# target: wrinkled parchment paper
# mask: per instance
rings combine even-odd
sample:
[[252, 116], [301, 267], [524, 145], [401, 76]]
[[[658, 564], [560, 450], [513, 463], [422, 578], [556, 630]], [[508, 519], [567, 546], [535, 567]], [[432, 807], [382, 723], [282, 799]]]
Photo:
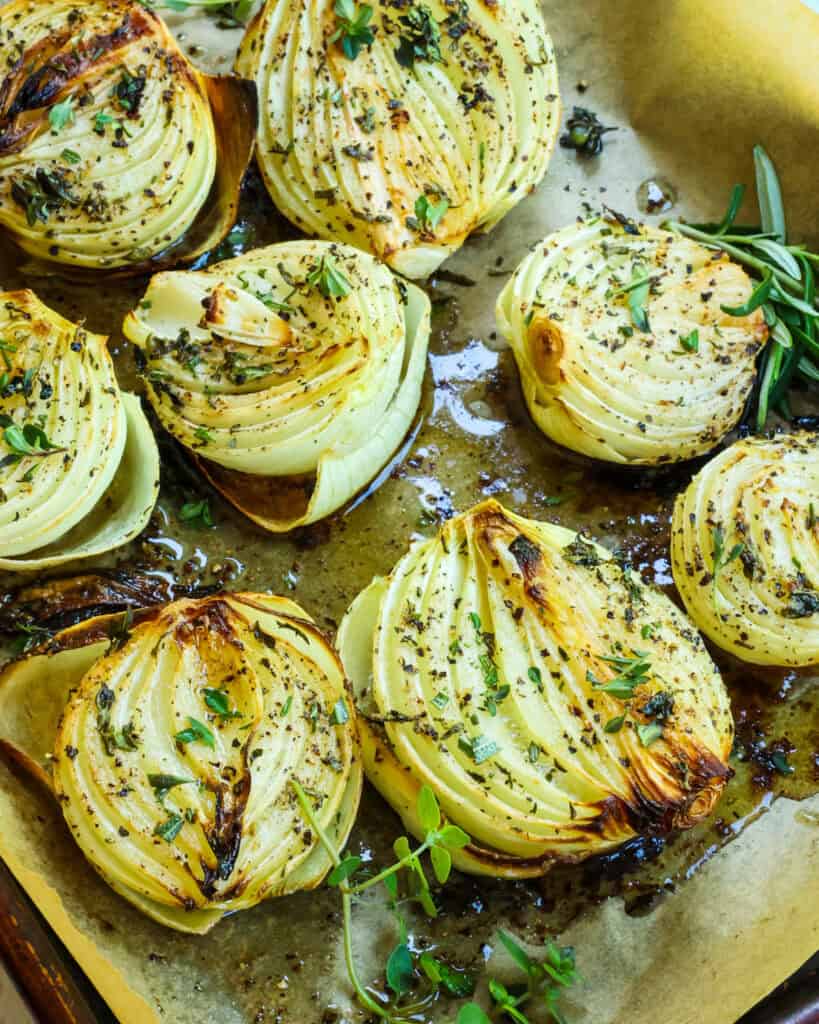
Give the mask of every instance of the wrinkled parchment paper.
[[[432, 341], [423, 426], [405, 447], [390, 480], [306, 549], [290, 539], [269, 539], [219, 505], [220, 528], [205, 536], [183, 536], [181, 557], [236, 559], [240, 586], [281, 589], [286, 578], [308, 610], [331, 629], [359, 588], [395, 563], [423, 511], [467, 508], [490, 488], [512, 508], [577, 527], [588, 524], [598, 537], [616, 542], [631, 517], [668, 506], [549, 446], [525, 417], [511, 361], [493, 336], [493, 304], [504, 280], [497, 272], [513, 269], [529, 245], [601, 201], [634, 217], [639, 183], [662, 175], [678, 194], [674, 214], [697, 220], [719, 218], [734, 181], [752, 183], [751, 146], [762, 141], [779, 167], [794, 237], [818, 241], [819, 205], [815, 158], [819, 150], [819, 18], [795, 0], [617, 0], [545, 0], [545, 13], [557, 47], [564, 109], [580, 102], [617, 127], [600, 159], [585, 161], [558, 149], [546, 182], [488, 237], [474, 240], [445, 267], [476, 281], [476, 287], [447, 289], [455, 296], [449, 321]], [[566, 1016], [574, 1024], [730, 1024], [819, 948], [819, 794], [800, 802], [779, 798], [725, 846], [708, 841], [706, 829], [677, 843], [675, 887], [648, 914], [630, 917], [617, 897], [577, 910], [583, 872], [564, 872], [539, 901], [536, 888], [457, 881], [434, 938], [462, 961], [480, 965], [498, 922], [532, 941], [560, 930], [559, 941], [574, 944], [585, 982], [565, 998]], [[48, 794], [0, 765], [0, 854], [122, 1022], [313, 1023], [363, 1019], [349, 1004], [336, 893], [325, 891], [279, 900], [224, 921], [207, 937], [178, 936], [145, 919], [107, 888], [80, 856]], [[20, 255], [3, 245], [0, 266], [4, 288], [27, 283], [68, 316], [87, 316], [90, 329], [109, 332], [121, 351], [120, 320], [139, 290], [125, 285], [73, 288], [56, 278], [31, 278]], [[227, 71], [239, 36], [200, 14], [168, 17], [197, 62], [208, 70]], [[396, 935], [380, 906], [367, 903], [356, 911], [358, 953], [364, 978], [377, 977]], [[365, 797], [353, 846], [384, 858], [399, 825], [376, 796]], [[543, 497], [567, 481], [584, 493], [554, 510]], [[288, 229], [271, 214], [259, 240], [281, 238]], [[494, 950], [489, 969], [502, 978], [510, 965]], [[454, 1019], [453, 1008], [440, 1005], [431, 1012], [436, 1022]], [[716, 812], [732, 821], [731, 788]], [[162, 517], [172, 521], [173, 499], [162, 496]], [[131, 366], [122, 353], [118, 369], [127, 384]], [[793, 714], [813, 714], [809, 700]], [[668, 564], [655, 563], [661, 584]]]

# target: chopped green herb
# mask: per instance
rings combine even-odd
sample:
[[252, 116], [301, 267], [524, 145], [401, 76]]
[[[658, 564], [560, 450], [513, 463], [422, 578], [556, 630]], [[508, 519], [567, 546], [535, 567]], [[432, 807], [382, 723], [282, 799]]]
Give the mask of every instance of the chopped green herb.
[[491, 758], [498, 752], [499, 748], [497, 743], [493, 740], [483, 735], [472, 738], [463, 736], [459, 737], [458, 743], [461, 749], [470, 756], [477, 766]]
[[657, 721], [646, 724], [637, 724], [636, 730], [642, 746], [648, 747], [663, 736], [663, 731], [662, 727]]
[[182, 505], [179, 511], [179, 518], [184, 522], [200, 527], [210, 528], [214, 526], [209, 500], [207, 499], [202, 499], [195, 502], [188, 502]]
[[374, 42], [375, 36], [370, 24], [373, 14], [373, 8], [368, 4], [362, 4], [357, 6], [354, 0], [336, 0], [334, 8], [338, 26], [328, 40], [329, 45], [340, 40], [342, 50], [348, 59], [355, 60], [364, 46], [369, 46]]
[[604, 731], [607, 733], [616, 733], [620, 731], [625, 721], [626, 715], [620, 715], [608, 720], [604, 725]]
[[616, 127], [604, 126], [595, 113], [585, 107], [574, 106], [572, 115], [567, 122], [567, 131], [560, 137], [560, 145], [565, 148], [573, 149], [586, 156], [596, 156], [603, 152], [604, 144], [603, 136], [607, 133], [618, 130]]
[[334, 706], [329, 719], [331, 725], [341, 725], [346, 723], [349, 719], [349, 712], [343, 699], [339, 699]]
[[203, 688], [205, 703], [209, 709], [221, 718], [239, 718], [243, 715], [236, 710], [231, 710], [227, 693], [219, 689], [207, 688]]
[[427, 235], [432, 235], [451, 205], [447, 196], [438, 196], [437, 201], [432, 202], [427, 194], [422, 194], [414, 202], [414, 218], [408, 218], [408, 226]]
[[187, 778], [171, 774], [159, 773], [149, 773], [147, 776], [149, 783], [154, 790], [157, 800], [161, 803], [169, 791], [178, 786], [195, 782], [194, 780]]
[[439, 691], [431, 700], [431, 704], [439, 710], [443, 710], [449, 703], [449, 696], [445, 693]]
[[56, 104], [50, 108], [48, 116], [49, 122], [51, 127], [54, 132], [58, 132], [68, 125], [73, 124], [75, 120], [75, 115], [73, 107], [73, 97], [69, 96], [64, 100]]
[[716, 525], [712, 530], [712, 558], [713, 562], [712, 577], [712, 594], [716, 597], [718, 577], [725, 568], [740, 557], [745, 549], [745, 544], [741, 542], [734, 545], [728, 553], [725, 552], [725, 538], [724, 531], [721, 525]]
[[329, 256], [322, 256], [318, 264], [313, 267], [308, 275], [306, 282], [310, 287], [316, 287], [323, 296], [328, 299], [338, 299], [346, 297], [351, 291], [351, 283]]
[[174, 738], [177, 743], [184, 745], [189, 743], [200, 742], [215, 750], [215, 739], [213, 733], [200, 721], [188, 715], [188, 727], [174, 734]]
[[183, 817], [175, 813], [171, 813], [165, 821], [157, 824], [154, 829], [154, 834], [167, 842], [167, 843], [172, 844], [180, 833], [184, 823]]
[[694, 329], [686, 336], [680, 338], [680, 343], [683, 349], [687, 352], [691, 352], [695, 353], [699, 351], [699, 334], [698, 329]]

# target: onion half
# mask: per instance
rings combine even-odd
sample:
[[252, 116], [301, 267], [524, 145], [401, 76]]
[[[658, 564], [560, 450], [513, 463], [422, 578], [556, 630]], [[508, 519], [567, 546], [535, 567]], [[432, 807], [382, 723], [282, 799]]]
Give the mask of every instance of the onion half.
[[120, 393], [105, 337], [90, 333], [44, 305], [31, 291], [0, 293], [0, 352], [6, 364], [0, 379], [0, 544], [0, 568], [18, 571], [40, 569], [113, 550], [136, 536], [146, 525], [158, 496], [159, 456], [153, 436], [136, 396]]
[[[190, 259], [218, 243], [233, 223], [242, 175], [250, 158], [256, 111], [252, 86], [227, 77], [207, 78], [189, 63], [158, 14], [131, 0], [90, 0], [79, 5], [71, 0], [15, 0], [0, 7], [0, 57], [6, 72], [0, 87], [0, 222], [28, 253], [81, 270], [143, 271], [152, 263]], [[222, 157], [217, 173], [217, 149]]]
[[[538, 184], [547, 169], [559, 127], [560, 113], [555, 55], [535, 0], [509, 0], [502, 4], [437, 0], [417, 5], [372, 4], [369, 28], [374, 38], [350, 59], [334, 0], [268, 0], [248, 29], [237, 62], [237, 71], [257, 83], [260, 111], [257, 157], [273, 201], [294, 224], [311, 235], [344, 241], [374, 253], [411, 279], [427, 276], [474, 231], [490, 229]], [[359, 14], [369, 5], [353, 4]]]
[[739, 421], [756, 376], [755, 360], [769, 333], [760, 308], [747, 316], [732, 316], [721, 307], [739, 308], [749, 297], [753, 286], [745, 271], [722, 255], [682, 236], [629, 222], [625, 224], [598, 219], [569, 226], [547, 237], [525, 258], [501, 293], [496, 311], [499, 328], [512, 345], [531, 416], [549, 438], [577, 452], [614, 463], [655, 464], [685, 460], [710, 451]]
[[465, 871], [511, 877], [539, 876], [555, 862], [573, 862], [607, 850], [646, 830], [689, 827], [708, 815], [728, 778], [733, 729], [727, 693], [698, 633], [669, 600], [619, 564], [604, 549], [567, 530], [515, 515], [489, 500], [448, 522], [435, 539], [414, 545], [386, 579], [376, 579], [352, 604], [339, 630], [339, 651], [354, 688], [361, 724], [365, 773], [416, 836], [423, 833], [415, 813], [417, 793], [424, 783], [434, 789], [446, 817], [473, 836], [472, 845], [454, 855], [456, 864]]
[[125, 321], [124, 332], [143, 351], [148, 395], [166, 429], [197, 456], [206, 475], [237, 507], [274, 533], [323, 518], [349, 500], [386, 464], [411, 426], [420, 401], [429, 332], [430, 302], [419, 288], [401, 283], [372, 257], [348, 246], [302, 240], [266, 247], [198, 272], [163, 273], [152, 279], [144, 299]]
[[45, 650], [10, 664], [0, 677], [0, 732], [4, 749], [52, 786], [74, 837], [90, 862], [116, 891], [158, 922], [182, 931], [205, 932], [228, 912], [252, 907], [267, 898], [317, 887], [332, 865], [317, 836], [307, 829], [290, 781], [295, 778], [312, 797], [321, 825], [341, 848], [354, 822], [362, 785], [356, 732], [338, 656], [314, 624], [296, 604], [284, 598], [242, 593], [181, 601], [144, 612], [128, 636], [116, 635], [122, 616], [103, 616], [60, 633]]
[[801, 433], [769, 439], [751, 438], [737, 442], [707, 463], [675, 502], [671, 547], [674, 580], [690, 616], [711, 640], [740, 659], [754, 664], [799, 667], [819, 664], [819, 434]]

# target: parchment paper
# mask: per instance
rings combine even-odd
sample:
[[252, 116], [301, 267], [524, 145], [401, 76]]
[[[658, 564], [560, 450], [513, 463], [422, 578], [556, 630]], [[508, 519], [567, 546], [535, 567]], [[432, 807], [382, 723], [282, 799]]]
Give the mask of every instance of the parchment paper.
[[[215, 501], [219, 530], [197, 535], [173, 519], [180, 492], [165, 486], [156, 523], [140, 551], [162, 549], [170, 573], [210, 572], [218, 560], [242, 587], [287, 588], [330, 630], [372, 573], [388, 571], [419, 527], [419, 515], [444, 515], [492, 492], [521, 513], [588, 528], [601, 540], [638, 547], [653, 530], [661, 542], [669, 508], [669, 486], [646, 489], [551, 447], [527, 420], [511, 359], [494, 336], [493, 309], [504, 270], [512, 271], [529, 245], [601, 201], [634, 217], [639, 183], [661, 174], [678, 192], [675, 214], [698, 220], [720, 217], [733, 182], [752, 182], [751, 146], [760, 140], [778, 163], [794, 237], [817, 242], [819, 228], [815, 157], [819, 150], [819, 18], [795, 0], [710, 0], [547, 0], [544, 8], [558, 51], [564, 109], [580, 102], [615, 126], [602, 157], [586, 161], [559, 149], [544, 184], [485, 238], [473, 240], [445, 268], [474, 280], [473, 288], [438, 280], [432, 295], [446, 302], [433, 338], [422, 425], [379, 481], [379, 490], [329, 526], [295, 538], [269, 539]], [[742, 770], [716, 811], [739, 836], [725, 846], [710, 824], [680, 839], [653, 864], [629, 875], [618, 891], [627, 896], [651, 887], [668, 891], [647, 915], [628, 914], [619, 895], [588, 906], [584, 871], [560, 869], [542, 888], [457, 880], [440, 895], [445, 910], [432, 938], [463, 963], [478, 965], [489, 955], [491, 971], [502, 977], [510, 966], [491, 948], [498, 923], [533, 941], [552, 934], [576, 947], [585, 983], [566, 998], [566, 1016], [574, 1024], [731, 1024], [819, 947], [819, 797], [810, 773], [811, 751], [819, 749], [816, 684], [802, 679], [785, 689], [780, 720], [801, 736], [792, 791], [807, 799], [748, 802]], [[147, 921], [101, 882], [79, 854], [47, 794], [0, 765], [0, 853], [122, 1022], [313, 1023], [363, 1019], [351, 1005], [342, 962], [337, 896], [326, 891], [273, 902], [226, 920], [205, 938], [181, 937]], [[118, 327], [140, 288], [128, 285], [71, 286], [52, 276], [36, 277], [11, 246], [0, 248], [0, 271], [5, 288], [27, 283], [66, 315], [87, 317], [90, 329], [112, 333], [122, 382], [133, 382], [132, 364]], [[239, 36], [198, 13], [168, 18], [205, 69], [227, 71]], [[396, 935], [381, 907], [369, 902], [355, 911], [362, 976], [376, 978]], [[366, 795], [351, 847], [384, 859], [399, 825], [377, 796]], [[259, 243], [292, 233], [260, 198], [251, 212]], [[639, 565], [646, 576], [666, 586], [669, 568], [661, 547]], [[441, 1004], [430, 1012], [435, 1022], [454, 1019], [454, 1008]], [[559, 509], [545, 501], [555, 491], [568, 494]]]

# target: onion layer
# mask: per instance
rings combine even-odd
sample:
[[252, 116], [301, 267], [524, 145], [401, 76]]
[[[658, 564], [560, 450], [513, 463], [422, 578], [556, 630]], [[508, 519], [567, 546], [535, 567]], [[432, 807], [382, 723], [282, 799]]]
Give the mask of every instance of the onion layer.
[[31, 291], [0, 293], [0, 349], [6, 368], [0, 377], [0, 451], [0, 568], [17, 570], [42, 568], [105, 552], [126, 543], [145, 527], [158, 494], [159, 462], [155, 441], [136, 397], [120, 393], [105, 338], [86, 331], [45, 306]]
[[211, 84], [190, 65], [158, 15], [131, 0], [91, 0], [80, 5], [71, 0], [13, 0], [0, 8], [0, 56], [7, 71], [0, 87], [0, 223], [10, 230], [21, 246], [36, 256], [81, 268], [113, 268], [141, 263], [175, 245], [193, 223], [209, 194], [216, 174], [216, 138], [208, 93]]
[[575, 861], [610, 848], [648, 828], [688, 827], [709, 814], [727, 779], [733, 729], [726, 689], [697, 632], [670, 601], [611, 558], [607, 551], [562, 528], [524, 519], [489, 500], [446, 524], [436, 539], [413, 546], [387, 579], [376, 579], [354, 602], [340, 627], [339, 646], [360, 710], [365, 773], [417, 836], [423, 832], [413, 810], [420, 786], [432, 786], [447, 817], [472, 835], [474, 844], [455, 856], [458, 867], [478, 873], [519, 877], [541, 874], [555, 861]]
[[674, 581], [692, 618], [714, 643], [749, 663], [780, 666], [807, 666], [819, 664], [819, 434], [799, 433], [770, 440], [755, 438], [736, 442], [705, 465], [675, 502], [671, 547]]
[[148, 394], [165, 428], [199, 457], [204, 471], [227, 496], [266, 528], [277, 531], [320, 519], [345, 503], [382, 468], [408, 431], [419, 405], [429, 332], [429, 300], [417, 287], [402, 284], [370, 256], [346, 246], [304, 241], [269, 246], [198, 272], [164, 273], [153, 278], [143, 302], [126, 318], [124, 333], [144, 351]]
[[258, 85], [261, 117], [256, 154], [269, 191], [279, 209], [307, 234], [345, 241], [376, 254], [405, 276], [426, 277], [475, 230], [489, 230], [543, 178], [560, 124], [557, 76], [553, 47], [535, 0], [508, 0], [504, 4], [443, 0], [416, 5], [373, 4], [372, 42], [350, 59], [334, 0], [268, 0], [246, 33], [236, 69]]
[[[0, 679], [0, 722], [4, 743], [37, 768], [43, 760], [40, 748], [53, 745], [52, 782], [68, 824], [84, 854], [114, 889], [156, 920], [183, 931], [205, 931], [226, 912], [251, 907], [266, 898], [316, 887], [332, 865], [316, 834], [307, 829], [290, 783], [295, 778], [313, 798], [321, 825], [343, 847], [355, 816], [362, 784], [355, 725], [349, 713], [340, 663], [327, 641], [299, 607], [287, 599], [254, 594], [239, 594], [180, 601], [147, 613], [120, 646], [102, 640], [113, 616], [92, 620], [59, 635], [47, 651], [12, 664]], [[54, 708], [61, 707], [71, 693], [54, 740]]]
[[755, 378], [755, 358], [768, 335], [761, 309], [748, 316], [731, 316], [721, 307], [740, 308], [753, 289], [745, 270], [722, 256], [688, 239], [645, 226], [623, 225], [600, 219], [567, 227], [546, 238], [521, 264], [498, 298], [497, 315], [500, 330], [510, 341], [519, 367], [526, 400], [535, 422], [548, 437], [581, 454], [617, 463], [652, 464], [684, 460], [708, 452], [738, 421]]

